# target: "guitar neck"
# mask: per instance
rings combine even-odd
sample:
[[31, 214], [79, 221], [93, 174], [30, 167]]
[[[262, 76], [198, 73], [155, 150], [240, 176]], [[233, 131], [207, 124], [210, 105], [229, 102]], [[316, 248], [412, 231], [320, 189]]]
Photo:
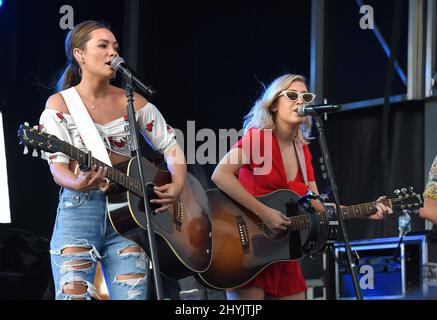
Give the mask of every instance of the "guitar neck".
[[[90, 162], [92, 167], [94, 164], [98, 167], [107, 168], [107, 177], [112, 181], [132, 192], [139, 196], [143, 195], [141, 185], [138, 180], [133, 178], [114, 168], [104, 163], [93, 157], [92, 156]], [[63, 141], [60, 146], [60, 151], [65, 154], [76, 160], [80, 163], [88, 164], [88, 154], [73, 146]]]
[[[357, 204], [359, 205], [348, 206], [344, 208], [341, 208], [341, 210], [346, 220], [347, 219], [356, 218], [367, 217], [376, 213], [376, 202], [367, 202], [369, 203]], [[381, 203], [391, 208], [392, 208], [392, 204], [390, 199], [385, 199], [381, 201]]]
[[[345, 219], [360, 218], [367, 217], [374, 214], [376, 211], [376, 202], [370, 202], [341, 208], [343, 214]], [[291, 217], [291, 230], [296, 231], [306, 229], [310, 227], [310, 221], [308, 215], [304, 214], [305, 215], [300, 215]], [[329, 221], [326, 211], [320, 214], [323, 223], [327, 224]], [[392, 208], [392, 203], [390, 199], [385, 199], [381, 202], [385, 205]]]

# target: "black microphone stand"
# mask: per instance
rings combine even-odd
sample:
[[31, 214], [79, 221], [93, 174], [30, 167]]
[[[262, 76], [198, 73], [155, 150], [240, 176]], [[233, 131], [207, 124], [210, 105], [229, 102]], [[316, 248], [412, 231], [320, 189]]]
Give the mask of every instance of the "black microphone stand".
[[341, 210], [337, 187], [335, 181], [331, 162], [328, 149], [326, 138], [324, 134], [323, 126], [323, 122], [319, 115], [315, 115], [317, 116], [313, 116], [318, 131], [318, 135], [321, 152], [324, 159], [326, 169], [327, 173], [327, 179], [329, 179], [336, 206], [337, 214], [344, 240], [347, 257], [357, 298], [357, 300], [362, 300], [363, 298], [359, 283], [356, 263], [354, 261], [344, 222], [343, 214]]
[[163, 299], [163, 295], [160, 271], [159, 263], [158, 259], [153, 225], [151, 224], [149, 203], [145, 184], [141, 159], [141, 150], [138, 138], [138, 132], [135, 117], [133, 90], [133, 79], [125, 76], [126, 82], [127, 112], [131, 139], [130, 144], [131, 152], [135, 152], [138, 165], [140, 180], [142, 188], [143, 201], [145, 212], [147, 233], [150, 255], [152, 263], [153, 276], [157, 301]]

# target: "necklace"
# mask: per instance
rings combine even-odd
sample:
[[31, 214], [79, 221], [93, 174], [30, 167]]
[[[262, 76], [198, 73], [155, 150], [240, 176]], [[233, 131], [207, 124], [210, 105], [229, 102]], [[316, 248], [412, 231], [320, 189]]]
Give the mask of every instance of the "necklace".
[[[105, 103], [106, 99], [107, 101], [107, 96], [101, 96], [103, 97], [99, 97], [94, 101], [95, 102], [90, 104], [89, 108], [94, 109], [98, 108], [100, 106]], [[89, 101], [91, 100], [86, 99]]]
[[[81, 97], [83, 102], [87, 108], [94, 109], [96, 109], [98, 104], [100, 104], [100, 102], [95, 103], [93, 104], [85, 103], [85, 100], [89, 101], [88, 100], [90, 99], [83, 97], [85, 96], [82, 96], [76, 86], [77, 93], [78, 92]], [[100, 97], [97, 98], [103, 98], [104, 100], [105, 96], [104, 96]]]
[[[103, 101], [105, 100], [105, 97], [101, 97], [104, 98], [100, 101], [95, 101], [95, 103], [89, 104], [91, 103], [87, 103], [86, 106], [91, 109], [96, 109], [102, 102]], [[87, 102], [90, 101], [90, 100], [86, 98], [85, 100], [87, 100]]]

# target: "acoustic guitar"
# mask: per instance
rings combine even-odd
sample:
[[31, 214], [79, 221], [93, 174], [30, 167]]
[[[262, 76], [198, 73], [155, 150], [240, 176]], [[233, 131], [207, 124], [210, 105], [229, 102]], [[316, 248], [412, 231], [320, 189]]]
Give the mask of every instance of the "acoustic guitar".
[[[134, 240], [148, 252], [146, 243], [147, 235], [146, 217], [142, 197], [143, 188], [146, 188], [148, 199], [154, 199], [158, 196], [153, 192], [153, 187], [171, 182], [171, 175], [168, 171], [159, 169], [145, 158], [141, 157], [141, 162], [146, 185], [142, 186], [139, 179], [138, 163], [135, 157], [124, 163], [111, 167], [56, 137], [25, 125], [21, 125], [18, 131], [18, 137], [21, 144], [32, 146], [38, 149], [52, 153], [61, 152], [78, 161], [79, 165], [96, 165], [107, 169], [107, 177], [111, 182], [110, 187], [107, 192], [107, 205], [110, 221], [115, 230], [124, 237]], [[187, 173], [184, 189], [174, 206], [163, 212], [155, 213], [156, 205], [150, 204], [151, 220], [154, 230], [161, 273], [172, 279], [178, 279], [207, 270], [211, 261], [211, 251], [212, 247], [210, 209], [208, 199], [204, 189], [199, 181], [191, 174]]]
[[[326, 225], [330, 222], [338, 222], [326, 213], [307, 212], [309, 208], [296, 193], [285, 189], [276, 191], [263, 196], [257, 197], [259, 201], [291, 218], [291, 225], [289, 230], [277, 233], [269, 229], [258, 216], [229, 197], [218, 188], [207, 190], [211, 208], [213, 242], [211, 266], [204, 272], [198, 274], [208, 286], [219, 289], [231, 289], [247, 283], [268, 266], [277, 261], [286, 261], [299, 260], [307, 254], [303, 245], [308, 235], [303, 236], [314, 220], [310, 215], [318, 214], [318, 219], [315, 224]], [[383, 203], [392, 208], [417, 208], [422, 205], [421, 195], [403, 188], [401, 193], [393, 199], [385, 199]], [[345, 219], [366, 217], [375, 213], [375, 201], [362, 204], [341, 208]], [[320, 235], [324, 234], [322, 227], [317, 231]]]

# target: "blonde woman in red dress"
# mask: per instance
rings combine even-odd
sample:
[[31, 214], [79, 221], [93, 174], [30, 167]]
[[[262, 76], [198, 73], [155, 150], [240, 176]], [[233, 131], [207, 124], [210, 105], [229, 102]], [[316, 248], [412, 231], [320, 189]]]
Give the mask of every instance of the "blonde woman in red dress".
[[[300, 195], [304, 195], [309, 190], [318, 193], [311, 161], [311, 154], [308, 147], [310, 130], [310, 117], [300, 117], [297, 112], [299, 106], [311, 103], [314, 99], [315, 95], [309, 92], [304, 78], [299, 75], [286, 74], [273, 81], [257, 101], [245, 119], [244, 125], [245, 133], [241, 140], [224, 156], [213, 173], [212, 179], [221, 190], [259, 216], [268, 227], [275, 230], [286, 230], [290, 225], [290, 219], [278, 211], [263, 204], [255, 198], [279, 189], [288, 189]], [[272, 263], [250, 281], [241, 287], [227, 291], [227, 299], [305, 299], [306, 285], [299, 262], [294, 261]], [[382, 219], [386, 213], [392, 213], [391, 209], [378, 202], [376, 212], [370, 219]], [[304, 181], [304, 174], [301, 172], [295, 146], [299, 146], [304, 156], [307, 180], [307, 185]], [[324, 210], [321, 205], [313, 204], [318, 211]], [[262, 156], [263, 162], [256, 156]]]

